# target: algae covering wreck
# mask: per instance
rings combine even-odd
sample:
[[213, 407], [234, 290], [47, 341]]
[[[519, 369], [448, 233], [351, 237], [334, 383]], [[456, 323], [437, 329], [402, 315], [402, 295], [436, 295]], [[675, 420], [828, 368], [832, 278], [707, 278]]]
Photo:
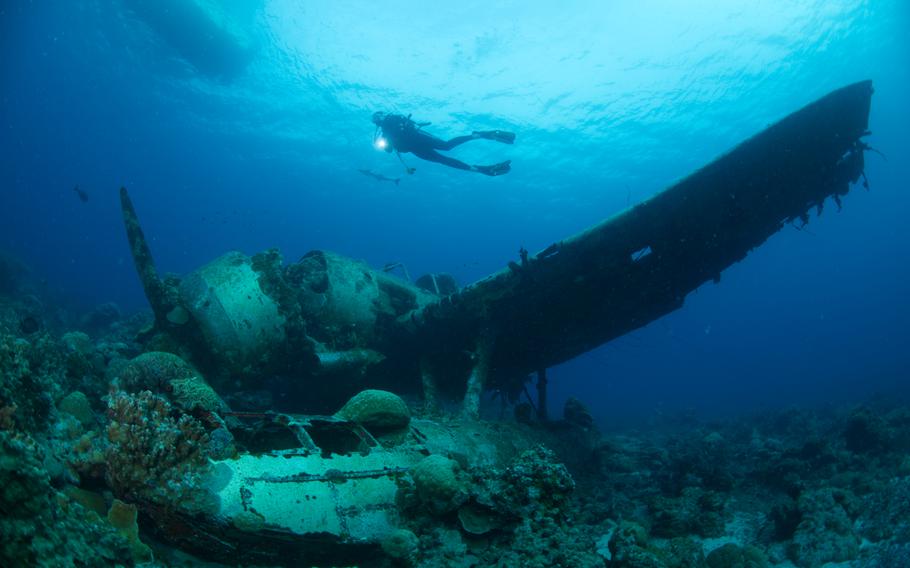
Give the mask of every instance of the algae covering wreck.
[[[788, 222], [804, 222], [829, 199], [836, 204], [862, 176], [872, 83], [861, 82], [833, 92], [774, 125], [642, 204], [534, 254], [523, 251], [501, 271], [461, 289], [446, 274], [425, 275], [414, 282], [327, 251], [313, 251], [288, 264], [275, 249], [250, 256], [231, 251], [186, 275], [160, 277], [128, 193], [120, 190], [122, 211], [136, 268], [155, 317], [149, 322], [105, 323], [109, 339], [93, 343], [85, 333], [70, 332], [57, 341], [35, 329], [16, 339], [1, 320], [0, 361], [5, 378], [0, 395], [0, 480], [9, 489], [2, 498], [5, 563], [64, 557], [69, 564], [107, 565], [216, 563], [271, 566], [489, 566], [640, 567], [767, 566], [788, 559], [807, 567], [859, 558], [861, 538], [885, 542], [879, 532], [900, 516], [899, 507], [873, 503], [860, 484], [832, 490], [825, 480], [860, 468], [874, 452], [878, 470], [868, 478], [897, 503], [910, 491], [888, 473], [909, 466], [901, 453], [910, 443], [898, 433], [907, 416], [894, 412], [883, 419], [857, 410], [844, 420], [842, 444], [833, 450], [797, 437], [836, 426], [792, 417], [753, 426], [748, 437], [735, 427], [694, 431], [671, 450], [646, 437], [601, 437], [583, 404], [571, 399], [558, 420], [548, 419], [545, 370], [682, 307], [685, 296], [745, 256]], [[763, 522], [748, 537], [765, 548], [725, 542], [703, 545], [748, 525], [747, 513], [733, 497], [746, 479], [759, 479], [769, 497]], [[480, 420], [481, 396], [491, 391], [513, 406], [515, 420]], [[519, 399], [536, 373], [536, 407]], [[271, 396], [276, 384], [295, 395], [278, 402]], [[60, 535], [73, 535], [85, 528], [66, 553]], [[876, 558], [900, 556], [883, 543]]]

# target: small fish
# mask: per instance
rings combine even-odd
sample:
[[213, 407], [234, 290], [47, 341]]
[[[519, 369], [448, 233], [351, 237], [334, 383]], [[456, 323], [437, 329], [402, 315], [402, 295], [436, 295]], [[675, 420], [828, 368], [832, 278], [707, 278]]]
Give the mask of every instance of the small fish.
[[381, 174], [373, 172], [370, 170], [358, 169], [359, 172], [365, 175], [373, 178], [378, 181], [387, 181], [394, 182], [397, 186], [399, 183], [401, 178], [391, 178]]
[[82, 202], [85, 203], [89, 201], [89, 195], [77, 185], [77, 186], [74, 187], [74, 191]]

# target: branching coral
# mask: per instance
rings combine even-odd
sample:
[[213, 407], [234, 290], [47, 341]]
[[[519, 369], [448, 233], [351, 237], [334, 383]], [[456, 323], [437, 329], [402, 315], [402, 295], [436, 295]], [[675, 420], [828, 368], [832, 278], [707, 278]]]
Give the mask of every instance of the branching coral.
[[198, 490], [199, 475], [208, 467], [205, 452], [208, 436], [202, 425], [190, 415], [177, 415], [166, 400], [147, 391], [132, 395], [120, 393], [111, 397], [109, 404], [110, 421], [107, 428], [107, 435], [110, 444], [106, 454], [108, 482], [117, 495], [129, 499], [147, 500], [196, 512], [205, 507], [205, 494]]

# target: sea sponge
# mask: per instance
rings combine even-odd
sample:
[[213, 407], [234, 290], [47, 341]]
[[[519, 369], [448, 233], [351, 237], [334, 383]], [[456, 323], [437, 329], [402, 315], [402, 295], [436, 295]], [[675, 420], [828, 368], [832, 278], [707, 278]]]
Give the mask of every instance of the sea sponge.
[[457, 462], [444, 456], [436, 454], [426, 457], [410, 470], [410, 474], [415, 484], [418, 496], [423, 503], [432, 513], [443, 514], [453, 511], [466, 501], [467, 497], [464, 484], [460, 477], [460, 467]]
[[352, 397], [336, 415], [341, 418], [359, 423], [373, 433], [374, 430], [385, 431], [405, 428], [410, 423], [410, 412], [404, 401], [396, 395], [390, 392], [379, 390], [365, 390]]

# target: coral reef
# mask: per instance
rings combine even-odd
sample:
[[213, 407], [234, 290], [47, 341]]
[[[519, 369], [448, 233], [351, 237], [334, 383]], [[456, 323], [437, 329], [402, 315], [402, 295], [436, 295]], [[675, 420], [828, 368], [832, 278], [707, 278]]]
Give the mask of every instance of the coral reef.
[[565, 466], [561, 464], [555, 454], [544, 446], [539, 446], [533, 450], [522, 453], [511, 466], [502, 471], [494, 480], [492, 487], [487, 487], [488, 496], [484, 501], [492, 501], [496, 510], [517, 518], [541, 521], [546, 518], [560, 518], [566, 514], [570, 497], [575, 487], [575, 483]]
[[853, 523], [845, 507], [851, 498], [847, 493], [829, 488], [824, 488], [805, 492], [799, 498], [797, 505], [801, 519], [791, 540], [788, 550], [789, 556], [799, 566], [817, 567], [829, 562], [841, 562], [854, 560], [858, 556], [860, 540], [853, 532], [852, 527]]
[[133, 557], [128, 542], [93, 512], [54, 489], [46, 469], [44, 452], [30, 437], [0, 430], [0, 514], [0, 566], [133, 566]]
[[722, 496], [716, 492], [706, 491], [698, 487], [688, 487], [683, 489], [680, 496], [671, 498], [660, 496], [655, 497], [649, 504], [652, 516], [652, 533], [657, 537], [670, 538], [694, 534], [703, 537], [720, 537], [724, 531], [723, 509], [724, 505]]
[[92, 330], [103, 330], [108, 329], [114, 324], [120, 321], [123, 316], [119, 307], [114, 302], [106, 302], [95, 307], [90, 311], [82, 316], [80, 320], [80, 326]]
[[707, 558], [707, 562], [708, 568], [768, 568], [769, 563], [765, 554], [760, 550], [753, 546], [747, 546], [743, 547], [733, 543], [728, 543], [710, 552]]
[[90, 427], [94, 421], [94, 415], [89, 401], [86, 395], [80, 391], [75, 391], [62, 398], [58, 404], [58, 410], [66, 413], [74, 417], [84, 427]]
[[63, 392], [63, 384], [67, 383], [62, 350], [54, 343], [49, 335], [41, 334], [29, 340], [11, 335], [4, 334], [0, 336], [0, 408], [15, 408], [11, 418], [22, 428], [29, 431], [43, 431], [51, 421], [51, 416], [54, 411], [54, 402]]
[[229, 410], [225, 402], [193, 367], [178, 356], [171, 353], [152, 351], [140, 355], [125, 364], [119, 366], [112, 382], [118, 388], [128, 393], [136, 393], [146, 390], [165, 397], [180, 410], [189, 413], [195, 413], [203, 418], [214, 427], [224, 425], [221, 416]]
[[[317, 444], [333, 442], [351, 450], [320, 456], [334, 461], [320, 476], [332, 476], [333, 483], [360, 483], [343, 464], [383, 451], [415, 452], [407, 467], [363, 475], [393, 475], [390, 531], [375, 543], [373, 565], [385, 567], [469, 567], [726, 568], [903, 566], [910, 563], [910, 407], [893, 400], [873, 400], [857, 407], [817, 411], [793, 409], [706, 423], [689, 416], [667, 417], [640, 430], [604, 434], [598, 431], [590, 411], [577, 399], [567, 401], [562, 421], [535, 420], [530, 405], [522, 423], [471, 422], [444, 414], [420, 415], [393, 392], [366, 390], [350, 399], [335, 416], [302, 423]], [[183, 346], [153, 338], [141, 346], [134, 338], [148, 316], [125, 316], [106, 305], [81, 318], [51, 316], [40, 299], [19, 293], [0, 300], [0, 566], [131, 565], [156, 557], [191, 561], [148, 537], [150, 517], [159, 522], [170, 514], [217, 524], [210, 461], [238, 459], [233, 435], [240, 421], [288, 450], [278, 463], [289, 464], [298, 450], [294, 430], [268, 413], [279, 394], [266, 379], [256, 390], [229, 393], [233, 405], [254, 412], [234, 414], [193, 365], [169, 351], [140, 351], [156, 346], [181, 354]], [[247, 546], [274, 529], [267, 514], [251, 508], [229, 518], [228, 527]], [[65, 322], [83, 322], [83, 330], [66, 329]], [[459, 436], [440, 436], [448, 428]]]
[[617, 568], [631, 568], [660, 567], [664, 565], [656, 554], [648, 549], [649, 544], [647, 532], [642, 526], [633, 522], [627, 521], [620, 524], [613, 532], [608, 544], [610, 556], [610, 563]]
[[153, 351], [142, 354], [134, 358], [121, 368], [117, 376], [117, 385], [119, 389], [129, 393], [134, 393], [147, 390], [157, 393], [164, 393], [169, 392], [172, 381], [185, 379], [198, 375], [197, 371], [180, 357], [171, 353]]
[[199, 488], [199, 477], [207, 468], [206, 451], [208, 436], [204, 427], [189, 415], [176, 413], [166, 400], [148, 391], [143, 391], [135, 395], [117, 394], [109, 401], [110, 420], [107, 427], [108, 448], [106, 453], [107, 479], [115, 494], [128, 500], [145, 500], [190, 511], [201, 511], [210, 507], [209, 496]]
[[419, 554], [419, 539], [414, 533], [406, 529], [397, 529], [387, 536], [383, 541], [381, 545], [384, 552], [394, 560], [408, 566], [413, 565]]
[[[410, 520], [421, 542], [421, 554], [416, 566], [466, 566], [591, 567], [604, 565], [594, 551], [593, 539], [572, 523], [572, 493], [575, 485], [570, 474], [551, 451], [541, 446], [520, 454], [505, 468], [477, 464], [466, 471], [454, 460], [438, 455], [428, 456], [410, 472], [414, 482], [414, 493], [403, 487], [402, 503], [403, 515]], [[440, 529], [440, 523], [453, 528]]]
[[591, 532], [613, 520], [618, 526], [610, 533], [608, 566], [677, 566], [702, 565], [695, 554], [686, 561], [672, 551], [685, 538], [700, 545], [708, 566], [771, 566], [781, 564], [812, 568], [834, 563], [840, 566], [892, 565], [881, 559], [901, 558], [910, 539], [910, 524], [905, 519], [910, 502], [909, 472], [903, 469], [907, 448], [908, 421], [906, 405], [874, 408], [868, 405], [827, 413], [791, 409], [707, 424], [689, 418], [668, 420], [634, 436], [624, 435], [604, 436], [585, 464], [572, 471], [587, 501], [580, 505], [579, 520], [590, 525]]

